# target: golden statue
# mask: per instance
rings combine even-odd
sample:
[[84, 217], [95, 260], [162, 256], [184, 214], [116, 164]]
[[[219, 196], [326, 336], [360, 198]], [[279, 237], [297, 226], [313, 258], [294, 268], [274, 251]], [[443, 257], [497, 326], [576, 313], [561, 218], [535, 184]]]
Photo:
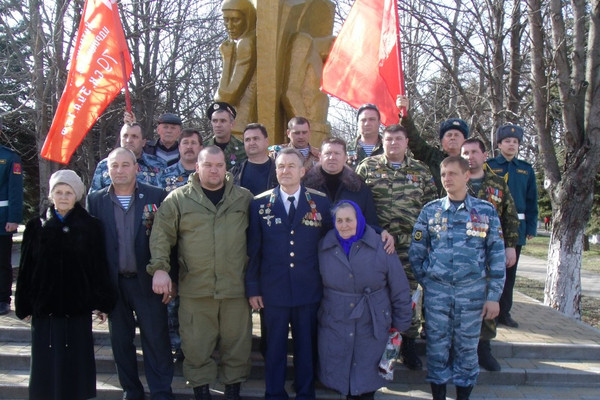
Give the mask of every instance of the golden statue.
[[248, 0], [224, 0], [222, 4], [223, 20], [229, 37], [219, 46], [223, 61], [223, 69], [218, 88], [214, 100], [226, 102], [232, 105], [237, 111], [236, 121], [232, 131], [237, 134], [241, 134], [246, 124], [257, 121], [256, 91], [256, 67], [257, 63], [256, 50], [256, 10], [253, 4]]

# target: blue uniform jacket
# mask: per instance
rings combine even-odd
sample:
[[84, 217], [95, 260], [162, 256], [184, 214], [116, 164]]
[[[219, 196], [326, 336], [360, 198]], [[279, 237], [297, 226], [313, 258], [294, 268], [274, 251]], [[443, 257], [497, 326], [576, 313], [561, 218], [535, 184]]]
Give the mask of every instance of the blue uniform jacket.
[[250, 206], [250, 218], [248, 235], [248, 250], [249, 262], [245, 279], [246, 297], [262, 296], [265, 306], [293, 307], [320, 302], [322, 295], [322, 286], [318, 262], [318, 242], [332, 226], [332, 219], [330, 213], [330, 202], [323, 193], [302, 186], [293, 223], [288, 224], [288, 216], [281, 198], [279, 186], [255, 197]]
[[22, 221], [23, 207], [23, 183], [22, 166], [20, 158], [14, 151], [4, 146], [0, 146], [0, 235], [10, 235], [14, 232], [6, 232], [5, 227], [7, 222], [19, 223]]
[[492, 159], [487, 160], [488, 167], [497, 175], [504, 178], [507, 183], [516, 206], [520, 221], [518, 245], [525, 245], [527, 235], [535, 236], [537, 232], [538, 208], [538, 198], [535, 174], [531, 164], [516, 158], [508, 162], [502, 154]]
[[409, 260], [416, 278], [425, 288], [427, 280], [432, 280], [438, 283], [469, 288], [478, 282], [487, 281], [487, 301], [499, 301], [504, 286], [505, 272], [505, 259], [504, 244], [501, 225], [495, 209], [491, 203], [467, 195], [466, 199], [458, 208], [446, 197], [431, 202], [424, 206], [414, 227], [412, 243], [409, 250]]

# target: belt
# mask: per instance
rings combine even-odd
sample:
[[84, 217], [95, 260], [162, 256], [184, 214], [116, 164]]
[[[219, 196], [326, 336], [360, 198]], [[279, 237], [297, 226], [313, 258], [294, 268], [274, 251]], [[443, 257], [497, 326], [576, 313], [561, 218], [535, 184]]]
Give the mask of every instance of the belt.
[[0, 203], [0, 207], [7, 207], [9, 205], [9, 201], [7, 200], [1, 200]]
[[518, 219], [521, 220], [525, 220], [526, 218], [525, 219], [525, 214], [523, 213], [518, 213]]
[[135, 278], [137, 277], [137, 273], [135, 272], [120, 272], [119, 274], [119, 278], [120, 277], [128, 279], [131, 278]]

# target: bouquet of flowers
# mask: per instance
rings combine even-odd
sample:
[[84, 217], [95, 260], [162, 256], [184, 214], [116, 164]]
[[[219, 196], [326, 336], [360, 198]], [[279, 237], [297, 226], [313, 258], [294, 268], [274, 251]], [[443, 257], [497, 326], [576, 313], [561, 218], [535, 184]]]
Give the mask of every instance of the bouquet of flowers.
[[393, 372], [394, 362], [398, 355], [402, 340], [400, 333], [396, 329], [392, 328], [389, 335], [386, 347], [379, 363], [379, 375], [385, 379], [389, 381], [393, 381]]

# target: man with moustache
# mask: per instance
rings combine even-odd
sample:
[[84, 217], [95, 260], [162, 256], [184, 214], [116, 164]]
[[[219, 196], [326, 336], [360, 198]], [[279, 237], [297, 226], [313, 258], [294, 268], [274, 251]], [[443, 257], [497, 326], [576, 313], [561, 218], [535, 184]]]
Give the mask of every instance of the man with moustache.
[[193, 128], [186, 128], [182, 130], [181, 139], [179, 145], [180, 160], [175, 164], [168, 167], [158, 177], [159, 185], [169, 192], [187, 183], [189, 175], [195, 172], [197, 159], [199, 153], [203, 147], [203, 142], [202, 137], [199, 131]]

